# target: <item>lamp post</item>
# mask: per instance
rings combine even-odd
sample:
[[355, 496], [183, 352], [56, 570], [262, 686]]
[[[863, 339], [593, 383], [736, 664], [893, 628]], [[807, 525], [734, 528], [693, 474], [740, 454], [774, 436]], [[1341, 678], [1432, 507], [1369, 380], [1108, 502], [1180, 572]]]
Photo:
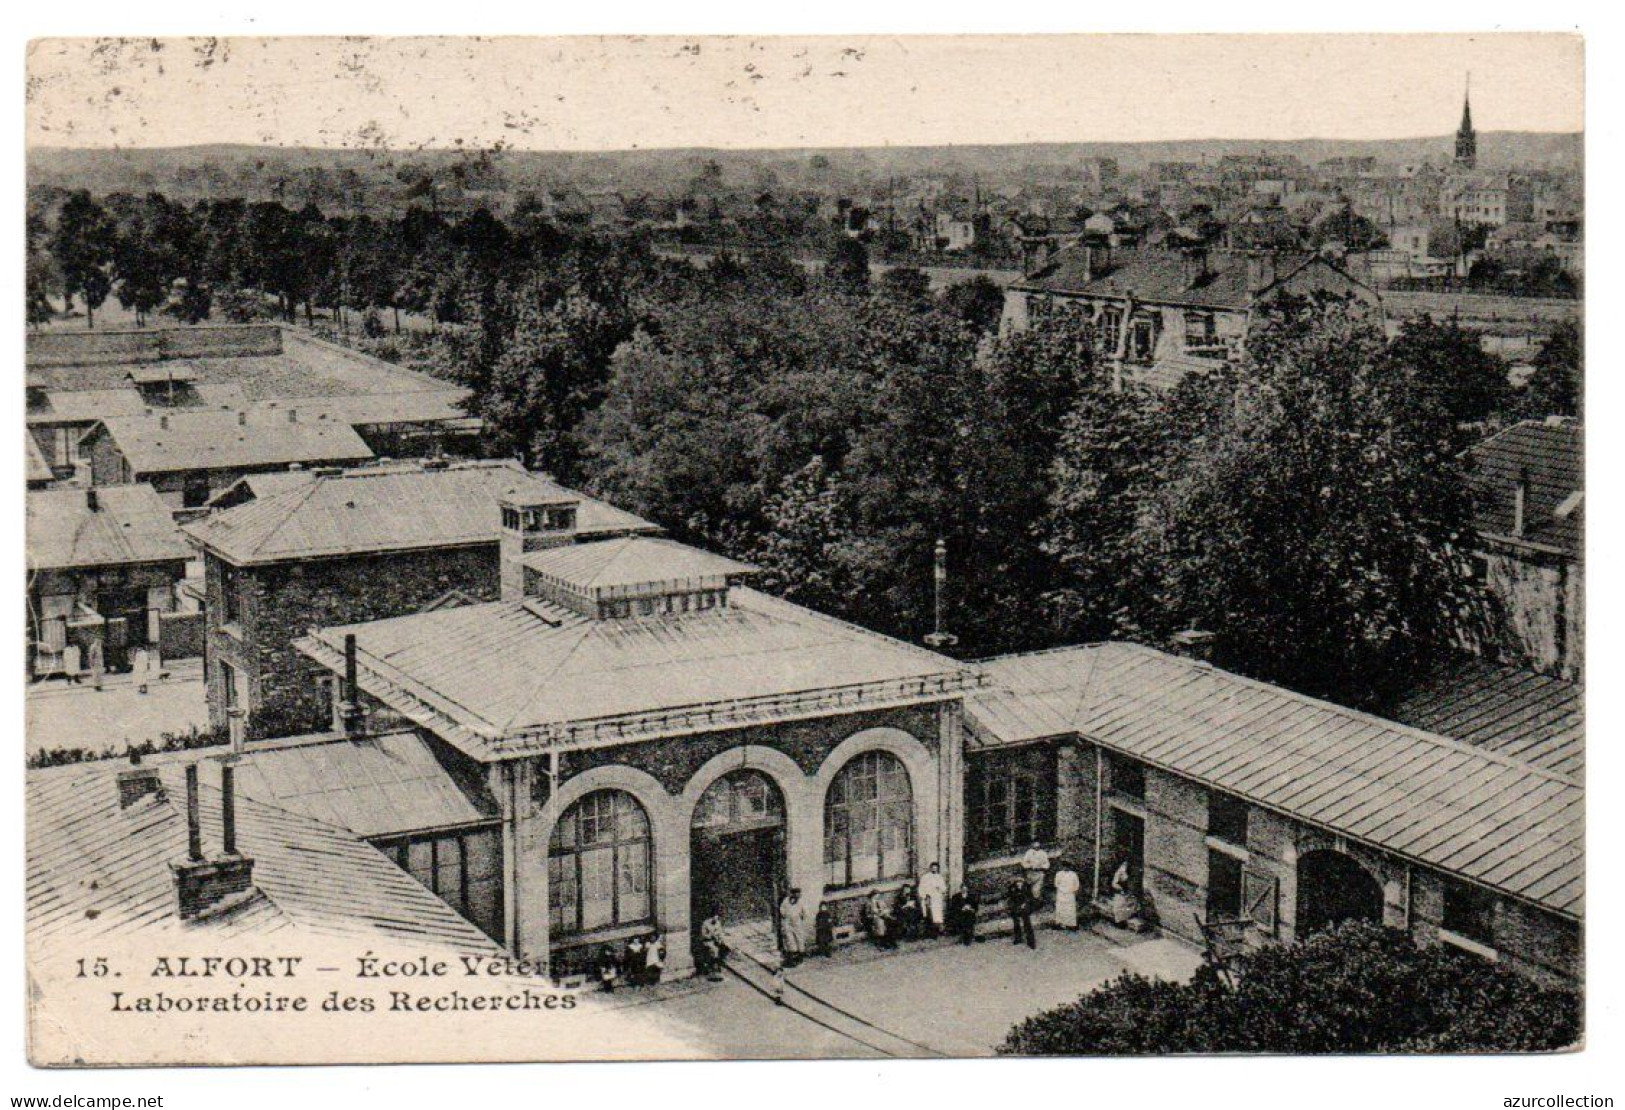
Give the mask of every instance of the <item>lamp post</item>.
[[947, 551], [944, 539], [939, 537], [936, 542], [934, 552], [934, 630], [924, 637], [924, 643], [937, 650], [954, 647], [958, 642], [958, 637], [944, 629], [945, 598], [947, 581]]

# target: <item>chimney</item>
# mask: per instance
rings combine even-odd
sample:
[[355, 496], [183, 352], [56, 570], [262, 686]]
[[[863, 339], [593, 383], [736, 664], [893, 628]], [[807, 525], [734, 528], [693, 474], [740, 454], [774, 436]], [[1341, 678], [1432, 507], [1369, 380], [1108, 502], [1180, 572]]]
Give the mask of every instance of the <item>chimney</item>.
[[1215, 634], [1210, 631], [1192, 628], [1175, 633], [1170, 639], [1170, 653], [1201, 663], [1211, 664], [1214, 650]]
[[295, 425], [298, 421], [298, 416], [297, 409], [290, 408], [288, 411], [288, 422]]
[[1181, 254], [1181, 274], [1185, 288], [1194, 288], [1209, 276], [1209, 261], [1207, 249], [1199, 245], [1185, 248]]
[[203, 850], [200, 817], [198, 765], [194, 763], [186, 767], [188, 842], [187, 857], [170, 865], [176, 888], [178, 917], [183, 921], [205, 919], [227, 911], [249, 900], [256, 891], [252, 880], [253, 860], [237, 853], [235, 819], [234, 770], [229, 764], [221, 765], [221, 786], [222, 851], [211, 859]]
[[132, 749], [130, 753], [130, 768], [120, 771], [117, 776], [117, 791], [120, 810], [128, 809], [142, 799], [150, 797], [161, 803], [167, 798], [160, 774], [156, 768], [142, 766], [140, 754]]
[[247, 420], [247, 411], [238, 411], [238, 426], [246, 426]]
[[349, 738], [358, 738], [364, 731], [365, 715], [360, 699], [357, 669], [357, 643], [355, 634], [349, 632], [345, 637], [345, 655], [344, 698], [341, 710], [344, 732]]
[[169, 419], [168, 414], [160, 414], [159, 419], [159, 425], [160, 429], [168, 430], [169, 425]]
[[229, 745], [232, 752], [240, 754], [245, 750], [246, 736], [246, 712], [242, 706], [232, 706], [226, 710], [227, 720]]
[[1513, 507], [1512, 534], [1516, 537], [1521, 537], [1525, 534], [1526, 524], [1526, 503], [1528, 487], [1528, 475], [1526, 470], [1520, 470], [1518, 477], [1513, 490]]
[[100, 510], [98, 490], [93, 486], [86, 489], [86, 504], [89, 511], [96, 512]]

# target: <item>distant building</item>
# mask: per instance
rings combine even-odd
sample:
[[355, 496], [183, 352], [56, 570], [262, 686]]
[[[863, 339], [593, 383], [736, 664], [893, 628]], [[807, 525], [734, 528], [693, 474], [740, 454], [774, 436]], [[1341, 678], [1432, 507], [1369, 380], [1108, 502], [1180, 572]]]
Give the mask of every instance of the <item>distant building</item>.
[[37, 490], [28, 492], [26, 533], [29, 666], [32, 677], [84, 674], [98, 655], [106, 671], [128, 670], [135, 652], [146, 648], [170, 659], [201, 655], [201, 613], [186, 610], [179, 590], [192, 552], [163, 502], [149, 485], [137, 484], [106, 488]]
[[322, 413], [329, 422], [346, 424], [378, 456], [407, 457], [467, 453], [478, 436], [481, 422], [465, 413], [468, 390], [313, 337], [297, 329], [265, 324], [118, 331], [50, 332], [29, 335], [26, 356], [28, 428], [58, 479], [90, 481], [81, 441], [98, 421], [201, 413], [260, 412], [286, 420], [291, 409], [308, 423]]
[[291, 648], [292, 642], [314, 625], [355, 622], [412, 613], [436, 605], [490, 600], [499, 596], [498, 503], [504, 496], [522, 495], [557, 502], [563, 522], [554, 535], [561, 544], [659, 531], [645, 520], [567, 490], [511, 461], [392, 464], [351, 470], [330, 469], [249, 477], [217, 499], [216, 511], [185, 526], [185, 533], [202, 552], [208, 625], [205, 644], [210, 725], [224, 731], [238, 721], [250, 741], [336, 728], [336, 699], [332, 687], [317, 680], [322, 673]]
[[1188, 372], [1203, 372], [1241, 355], [1253, 309], [1280, 295], [1324, 292], [1348, 297], [1376, 314], [1382, 310], [1376, 292], [1325, 257], [1306, 253], [1246, 253], [1195, 248], [1179, 251], [1113, 251], [1087, 244], [1064, 249], [1039, 268], [1007, 287], [1003, 328], [1020, 331], [1050, 313], [1080, 312], [1095, 330], [1100, 355], [1125, 383], [1168, 389]]
[[286, 470], [290, 467], [347, 465], [373, 458], [373, 452], [348, 423], [329, 419], [327, 413], [263, 407], [238, 411], [200, 410], [108, 417], [96, 423], [80, 442], [80, 453], [88, 459], [91, 485], [106, 486], [135, 482], [150, 483], [173, 512], [201, 511], [210, 499], [249, 472]]
[[1458, 169], [1469, 171], [1475, 170], [1477, 166], [1477, 142], [1472, 120], [1469, 94], [1464, 100], [1462, 116], [1455, 138], [1454, 163]]
[[1509, 661], [1566, 679], [1578, 679], [1584, 666], [1584, 475], [1582, 429], [1577, 421], [1557, 416], [1519, 423], [1475, 445], [1468, 453], [1474, 490], [1476, 543], [1472, 556], [1475, 575], [1484, 583], [1505, 617], [1505, 641], [1484, 647]]

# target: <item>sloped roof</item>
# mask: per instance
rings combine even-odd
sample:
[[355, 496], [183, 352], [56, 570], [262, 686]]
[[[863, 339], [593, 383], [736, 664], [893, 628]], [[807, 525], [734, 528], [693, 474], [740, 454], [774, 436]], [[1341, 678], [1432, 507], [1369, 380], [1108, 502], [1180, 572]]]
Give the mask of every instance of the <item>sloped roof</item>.
[[52, 481], [55, 475], [33, 435], [27, 433], [24, 437], [26, 449], [26, 481], [30, 483]]
[[[128, 766], [112, 760], [30, 771], [27, 777], [27, 918], [31, 941], [84, 940], [101, 935], [125, 936], [136, 930], [205, 931], [225, 937], [260, 935], [290, 929], [377, 942], [415, 943], [476, 953], [495, 953], [498, 946], [381, 853], [346, 830], [245, 797], [237, 798], [238, 847], [254, 861], [253, 878], [258, 895], [235, 908], [201, 921], [182, 923], [176, 915], [176, 895], [169, 864], [186, 856], [184, 760], [160, 761], [166, 797], [141, 799], [125, 810], [119, 807], [115, 774]], [[217, 762], [201, 760], [201, 820], [205, 850], [218, 849], [221, 833]]]
[[1584, 773], [1584, 691], [1578, 684], [1549, 676], [1472, 657], [1453, 660], [1418, 683], [1400, 699], [1391, 715], [1398, 721], [1494, 751], [1578, 779]]
[[700, 588], [725, 586], [731, 578], [756, 572], [749, 565], [667, 539], [639, 536], [588, 544], [552, 548], [530, 553], [521, 562], [546, 579], [582, 594], [608, 596], [641, 586], [686, 582]]
[[328, 666], [342, 668], [345, 634], [357, 636], [359, 680], [363, 689], [477, 758], [491, 759], [545, 748], [727, 727], [727, 722], [760, 720], [761, 703], [773, 700], [775, 719], [870, 706], [942, 699], [976, 677], [953, 660], [746, 588], [734, 586], [726, 607], [633, 619], [591, 620], [541, 601], [487, 603], [327, 629], [296, 642], [297, 648]]
[[1504, 755], [1308, 697], [1137, 645], [1111, 643], [986, 661], [991, 694], [975, 693], [966, 702], [974, 728], [985, 744], [1004, 744], [1050, 736], [1064, 717], [1084, 739], [1133, 758], [1575, 918], [1583, 914], [1583, 789], [1577, 780]]
[[1322, 257], [1309, 252], [1279, 251], [1269, 253], [1258, 285], [1249, 279], [1249, 261], [1257, 256], [1244, 251], [1206, 250], [1203, 266], [1197, 268], [1182, 250], [1121, 250], [1111, 252], [1103, 270], [1100, 249], [1086, 246], [1076, 245], [1057, 252], [1042, 266], [1012, 285], [1019, 290], [1117, 298], [1132, 296], [1140, 302], [1242, 311], [1256, 303], [1263, 293], [1291, 281], [1296, 286], [1318, 269], [1353, 287], [1360, 284]]
[[355, 738], [325, 738], [250, 750], [237, 760], [237, 786], [244, 796], [351, 831], [368, 840], [430, 830], [456, 828], [493, 821], [498, 817], [496, 803], [477, 776], [455, 774], [438, 760], [428, 740], [412, 732]]
[[303, 471], [277, 476], [274, 482], [252, 488], [253, 499], [184, 525], [184, 531], [198, 544], [239, 566], [295, 559], [497, 542], [501, 526], [497, 500], [512, 490], [579, 499], [577, 533], [587, 537], [659, 531], [656, 525], [602, 502], [576, 494], [510, 460], [449, 463], [439, 468], [413, 464], [353, 468], [332, 476]]
[[373, 453], [348, 423], [318, 413], [291, 423], [284, 412], [256, 408], [245, 413], [220, 410], [187, 410], [108, 417], [86, 436], [108, 435], [136, 474], [160, 473], [362, 460], [373, 458]]
[[172, 513], [149, 484], [96, 487], [97, 509], [90, 509], [90, 490], [75, 488], [32, 490], [27, 493], [27, 563], [30, 569], [61, 569], [145, 563], [192, 558], [192, 551], [175, 524]]
[[1550, 546], [1572, 556], [1580, 555], [1583, 509], [1580, 499], [1584, 486], [1583, 429], [1577, 421], [1561, 418], [1545, 421], [1525, 421], [1508, 428], [1468, 449], [1467, 455], [1472, 465], [1471, 481], [1475, 492], [1475, 526], [1481, 534], [1512, 538], [1514, 529], [1514, 493], [1521, 479], [1525, 483], [1524, 530], [1520, 538], [1526, 542]]

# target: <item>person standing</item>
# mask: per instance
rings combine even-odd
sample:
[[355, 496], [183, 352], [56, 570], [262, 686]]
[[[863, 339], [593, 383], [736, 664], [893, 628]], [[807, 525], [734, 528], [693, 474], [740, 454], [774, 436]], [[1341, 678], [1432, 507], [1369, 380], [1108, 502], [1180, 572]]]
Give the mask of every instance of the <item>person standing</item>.
[[621, 977], [621, 968], [619, 959], [611, 946], [605, 945], [600, 950], [598, 958], [597, 975], [603, 990], [612, 993]]
[[1074, 931], [1079, 927], [1077, 898], [1081, 885], [1080, 877], [1068, 861], [1061, 861], [1054, 878], [1055, 899], [1054, 920], [1057, 927]]
[[784, 963], [792, 967], [798, 965], [803, 958], [805, 949], [806, 915], [805, 907], [801, 902], [801, 890], [793, 887], [779, 906], [780, 926], [780, 948]]
[[627, 942], [624, 954], [624, 963], [623, 976], [629, 986], [639, 986], [643, 981], [646, 969], [646, 945], [641, 937], [635, 936]]
[[963, 945], [968, 946], [977, 940], [976, 929], [980, 906], [978, 898], [968, 885], [962, 883], [956, 893], [948, 901], [947, 914], [950, 926], [960, 938]]
[[947, 885], [939, 864], [933, 861], [926, 872], [919, 880], [918, 891], [927, 930], [929, 935], [934, 938], [940, 935], [944, 926], [947, 894]]
[[1029, 885], [1021, 878], [1011, 878], [1006, 891], [1006, 900], [1013, 927], [1012, 943], [1018, 946], [1025, 942], [1030, 949], [1036, 949], [1036, 939], [1032, 922], [1032, 897]]
[[1029, 849], [1023, 856], [1021, 864], [1030, 889], [1031, 899], [1034, 905], [1041, 905], [1043, 901], [1044, 885], [1050, 866], [1050, 858], [1047, 852], [1038, 841], [1034, 841]]
[[818, 955], [826, 958], [832, 955], [834, 943], [834, 924], [833, 915], [827, 902], [820, 902], [814, 919], [815, 949]]

